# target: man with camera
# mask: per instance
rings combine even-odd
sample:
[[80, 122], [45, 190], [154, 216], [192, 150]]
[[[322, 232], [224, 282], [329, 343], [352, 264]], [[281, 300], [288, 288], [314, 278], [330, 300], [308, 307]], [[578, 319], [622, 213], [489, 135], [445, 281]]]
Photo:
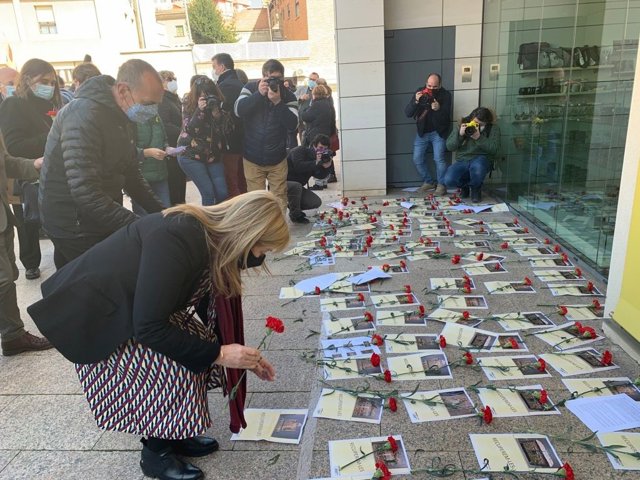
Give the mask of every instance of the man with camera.
[[[447, 192], [444, 183], [444, 178], [447, 168], [445, 157], [445, 140], [451, 121], [451, 94], [441, 86], [441, 76], [435, 72], [428, 75], [424, 88], [423, 86], [418, 88], [405, 108], [406, 116], [415, 120], [417, 131], [413, 148], [413, 162], [423, 182], [418, 192], [422, 194], [434, 189], [437, 195], [443, 195]], [[434, 180], [429, 170], [425, 156], [430, 144], [432, 147], [437, 179]]]
[[327, 135], [317, 134], [309, 147], [299, 146], [292, 149], [287, 156], [288, 169], [287, 184], [289, 215], [292, 222], [303, 224], [310, 223], [303, 210], [319, 208], [323, 201], [312, 191], [304, 187], [312, 176], [321, 179], [326, 178], [330, 173], [332, 165], [332, 158], [334, 153], [330, 149], [330, 139]]
[[243, 163], [248, 191], [263, 189], [267, 180], [271, 191], [279, 200], [284, 213], [287, 210], [287, 171], [286, 148], [288, 131], [295, 129], [298, 123], [298, 103], [294, 94], [284, 87], [284, 66], [278, 60], [270, 59], [262, 67], [263, 78], [259, 81], [249, 82], [243, 89], [235, 104], [235, 114], [244, 121]]
[[461, 187], [461, 198], [470, 198], [475, 204], [481, 200], [481, 188], [485, 177], [490, 170], [491, 158], [498, 153], [500, 142], [500, 129], [494, 122], [493, 114], [489, 109], [482, 107], [477, 107], [466, 117], [462, 118], [459, 128], [453, 130], [446, 141], [448, 150], [457, 152], [455, 161], [448, 169], [445, 176], [445, 184], [450, 187]]

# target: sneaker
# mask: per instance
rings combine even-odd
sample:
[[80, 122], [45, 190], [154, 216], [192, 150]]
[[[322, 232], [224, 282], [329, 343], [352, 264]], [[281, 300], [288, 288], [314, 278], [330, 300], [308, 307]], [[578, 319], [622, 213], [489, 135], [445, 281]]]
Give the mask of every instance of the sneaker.
[[36, 267], [37, 268], [31, 268], [26, 270], [25, 275], [26, 279], [32, 280], [35, 279], [39, 278], [41, 275], [40, 269]]
[[13, 340], [1, 342], [2, 356], [11, 356], [30, 351], [39, 351], [53, 348], [53, 345], [45, 338], [35, 336], [26, 331], [23, 335]]
[[438, 184], [435, 191], [435, 195], [441, 196], [446, 195], [447, 191], [447, 187], [446, 186], [442, 184]]
[[460, 190], [460, 197], [461, 199], [465, 199], [469, 197], [470, 193], [470, 189], [469, 186], [462, 186]]
[[435, 189], [436, 187], [436, 185], [432, 183], [423, 183], [423, 184], [417, 191], [417, 193], [419, 193], [423, 194]]

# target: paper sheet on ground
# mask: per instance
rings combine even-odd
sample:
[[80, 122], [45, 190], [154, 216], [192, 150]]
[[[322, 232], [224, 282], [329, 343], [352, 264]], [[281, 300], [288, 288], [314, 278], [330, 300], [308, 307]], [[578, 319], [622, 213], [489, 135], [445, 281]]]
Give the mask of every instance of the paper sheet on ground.
[[580, 398], [567, 401], [566, 404], [567, 409], [577, 416], [592, 432], [611, 432], [631, 429], [640, 427], [640, 404], [624, 394], [611, 395], [613, 396], [601, 397]]
[[484, 296], [476, 295], [438, 295], [438, 306], [442, 308], [451, 309], [487, 309], [488, 307], [487, 302]]
[[599, 290], [595, 285], [592, 290], [588, 289], [586, 283], [585, 285], [577, 284], [564, 284], [549, 284], [548, 286], [553, 296], [604, 296]]
[[407, 326], [426, 325], [426, 316], [420, 314], [419, 310], [406, 311], [392, 310], [377, 310], [376, 321], [377, 326]]
[[502, 472], [506, 469], [515, 472], [524, 472], [555, 473], [563, 464], [547, 436], [535, 434], [469, 434], [478, 461], [481, 468], [485, 463], [485, 458], [489, 462], [484, 471], [493, 472]]
[[403, 293], [396, 293], [394, 294], [371, 295], [370, 299], [376, 308], [385, 308], [414, 305], [419, 305], [419, 302], [413, 293], [409, 294]]
[[385, 349], [387, 354], [403, 354], [420, 352], [427, 350], [439, 350], [440, 347], [438, 339], [438, 335], [432, 334], [400, 334], [396, 335], [392, 334], [387, 334], [385, 337]]
[[388, 367], [392, 374], [393, 381], [402, 381], [432, 379], [445, 378], [452, 378], [450, 368], [447, 361], [446, 355], [440, 350], [432, 350], [414, 354], [387, 358]]
[[313, 413], [314, 417], [358, 422], [379, 424], [381, 420], [384, 404], [384, 399], [363, 393], [354, 396], [348, 393], [328, 388], [323, 388], [317, 405]]
[[[464, 288], [465, 282], [464, 278], [460, 277], [444, 277], [440, 278], [430, 278], [430, 290], [456, 290]], [[476, 287], [474, 280], [470, 278], [470, 284], [472, 289], [475, 289]]]
[[[484, 330], [478, 329], [455, 323], [446, 323], [440, 335], [444, 336], [448, 344], [460, 346], [474, 352], [492, 353], [503, 352], [513, 353], [515, 351], [529, 351], [521, 338], [518, 334], [500, 334]], [[512, 338], [515, 343], [511, 343]]]
[[549, 268], [566, 267], [573, 266], [573, 264], [570, 260], [564, 261], [559, 255], [555, 258], [533, 258], [528, 260], [532, 268]]
[[[399, 449], [395, 453], [384, 449], [388, 437], [382, 437], [329, 441], [329, 454], [331, 478], [342, 477], [351, 475], [361, 479], [371, 479], [376, 470], [375, 464], [381, 461], [386, 464], [393, 476], [405, 474], [409, 474], [411, 470], [404, 442], [401, 435], [393, 435]], [[363, 452], [365, 454], [376, 452], [363, 458]]]
[[486, 287], [490, 294], [515, 294], [532, 293], [536, 293], [532, 285], [528, 285], [522, 281], [496, 281], [492, 282], [484, 282]]
[[580, 337], [576, 329], [574, 322], [568, 322], [553, 328], [536, 333], [535, 336], [558, 350], [563, 351], [585, 346], [603, 339], [602, 335], [598, 334], [597, 338], [584, 339]]
[[477, 415], [477, 411], [470, 397], [464, 388], [453, 388], [448, 389], [429, 391], [420, 391], [413, 393], [405, 393], [401, 395], [404, 404], [406, 408], [412, 423], [419, 423], [431, 421], [439, 421], [457, 418], [471, 417]]
[[454, 247], [464, 249], [477, 248], [490, 248], [489, 242], [482, 240], [463, 240], [454, 242]]
[[[473, 251], [475, 252], [470, 252], [462, 256], [462, 260], [473, 262], [467, 266], [471, 266], [475, 264], [480, 265], [484, 263], [493, 262], [500, 262], [504, 261], [507, 257], [501, 255], [497, 255], [493, 253], [484, 252], [478, 251]], [[478, 257], [482, 254], [481, 258]]]
[[324, 358], [342, 359], [352, 357], [360, 357], [369, 356], [373, 353], [381, 354], [378, 346], [371, 344], [371, 337], [365, 336], [363, 337], [355, 337], [343, 339], [325, 339], [321, 340], [321, 344]]
[[[611, 454], [606, 453], [614, 469], [619, 470], [640, 470], [640, 433], [622, 432], [608, 432], [606, 433], [598, 433], [597, 436], [602, 446], [615, 446], [615, 456]], [[631, 454], [626, 456], [625, 452]]]
[[568, 311], [565, 317], [568, 320], [575, 321], [596, 320], [604, 318], [604, 306], [597, 308], [592, 305], [564, 305]]
[[371, 281], [382, 278], [384, 279], [388, 278], [392, 278], [390, 274], [386, 273], [378, 267], [372, 268], [359, 275], [353, 276], [346, 280], [356, 285], [358, 285], [371, 282]]
[[508, 242], [512, 247], [528, 246], [541, 245], [542, 241], [535, 237], [529, 237], [519, 236], [515, 237], [509, 238]]
[[349, 275], [347, 275], [340, 273], [328, 273], [321, 275], [317, 276], [304, 279], [305, 280], [300, 281], [294, 285], [295, 288], [305, 293], [309, 293], [314, 292], [316, 286], [323, 290], [328, 289], [331, 285], [340, 280]]
[[330, 365], [324, 365], [324, 376], [325, 380], [341, 380], [380, 375], [382, 374], [382, 366], [374, 367], [370, 360], [370, 356], [365, 357], [341, 359], [331, 361]]
[[247, 427], [231, 437], [231, 441], [259, 441], [261, 440], [278, 443], [299, 444], [307, 417], [308, 410], [304, 409], [254, 409], [250, 408], [244, 410], [244, 415], [247, 423]]
[[473, 327], [477, 325], [483, 320], [473, 315], [469, 315], [469, 318], [465, 319], [462, 313], [456, 311], [450, 310], [443, 308], [439, 308], [427, 315], [428, 320], [429, 319], [447, 323], [455, 323], [468, 326]]
[[490, 209], [495, 205], [475, 205], [457, 204], [459, 205], [452, 206], [451, 209], [457, 211], [471, 210], [476, 214]]
[[495, 261], [489, 261], [484, 263], [478, 263], [468, 264], [462, 267], [466, 274], [471, 276], [478, 275], [496, 274], [509, 273], [501, 262]]
[[355, 333], [360, 333], [360, 334], [373, 332], [376, 328], [374, 322], [368, 320], [363, 316], [347, 317], [339, 318], [332, 316], [325, 312], [323, 315], [322, 325], [324, 333], [329, 337], [337, 335], [347, 335]]
[[517, 356], [483, 357], [478, 359], [477, 363], [481, 366], [483, 371], [489, 380], [510, 380], [551, 377], [548, 371], [543, 372], [539, 370], [537, 364], [538, 358], [534, 355], [519, 355]]
[[563, 376], [570, 376], [612, 370], [620, 367], [614, 364], [609, 366], [602, 365], [601, 359], [603, 354], [591, 348], [582, 348], [563, 353], [548, 353], [540, 355], [544, 360]]
[[320, 308], [321, 312], [325, 312], [356, 309], [361, 309], [365, 308], [365, 302], [361, 300], [356, 296], [351, 297], [333, 298], [320, 298]]
[[534, 270], [532, 273], [542, 281], [546, 283], [552, 282], [571, 281], [580, 280], [585, 279], [583, 275], [580, 276], [576, 274], [575, 270], [559, 270], [556, 269], [552, 270]]
[[530, 329], [553, 326], [555, 325], [544, 313], [540, 312], [512, 312], [514, 313], [497, 314], [493, 316], [499, 318], [498, 323], [506, 330], [510, 331]]
[[519, 255], [528, 257], [553, 256], [557, 256], [558, 254], [548, 247], [537, 247], [533, 248], [519, 248], [515, 250]]
[[640, 402], [640, 388], [633, 383], [628, 377], [609, 377], [607, 378], [594, 378], [572, 379], [562, 379], [562, 381], [570, 392], [578, 394], [582, 398], [608, 396], [619, 394], [625, 394], [629, 396], [636, 402]]
[[517, 417], [560, 414], [560, 411], [554, 406], [550, 396], [544, 406], [540, 401], [540, 392], [543, 388], [542, 385], [536, 385], [520, 386], [507, 388], [503, 387], [496, 387], [496, 389], [484, 388], [478, 388], [478, 396], [485, 407], [490, 406], [494, 417]]
[[295, 299], [300, 298], [304, 296], [304, 292], [295, 288], [296, 287], [282, 287], [280, 291], [279, 298], [280, 299], [282, 300], [287, 299]]

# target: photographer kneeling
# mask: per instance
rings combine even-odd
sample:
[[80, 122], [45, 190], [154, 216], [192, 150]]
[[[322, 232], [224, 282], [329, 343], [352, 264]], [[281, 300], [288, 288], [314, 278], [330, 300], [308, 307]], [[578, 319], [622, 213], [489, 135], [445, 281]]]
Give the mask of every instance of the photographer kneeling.
[[314, 138], [310, 147], [300, 146], [293, 148], [287, 156], [288, 169], [287, 186], [289, 215], [292, 222], [305, 224], [310, 222], [302, 210], [319, 208], [323, 201], [312, 191], [304, 187], [312, 176], [319, 179], [326, 178], [331, 170], [333, 153], [330, 149], [330, 139], [327, 135], [317, 134]]
[[485, 178], [490, 169], [490, 162], [489, 157], [497, 154], [500, 141], [500, 131], [498, 125], [493, 124], [493, 114], [488, 108], [478, 107], [467, 117], [462, 118], [459, 128], [452, 131], [447, 140], [447, 150], [456, 151], [456, 160], [448, 169], [445, 176], [445, 184], [449, 187], [461, 187], [461, 198], [466, 198], [470, 196], [472, 201], [476, 203], [481, 200], [481, 188]]

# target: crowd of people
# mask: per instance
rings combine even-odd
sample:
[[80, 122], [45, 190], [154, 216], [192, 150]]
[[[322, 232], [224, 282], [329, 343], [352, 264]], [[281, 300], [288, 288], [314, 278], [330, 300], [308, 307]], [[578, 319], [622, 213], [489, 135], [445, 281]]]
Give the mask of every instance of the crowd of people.
[[[286, 209], [292, 222], [308, 223], [302, 209], [319, 207], [321, 201], [308, 185], [311, 177], [336, 181], [333, 161], [336, 130], [331, 91], [314, 73], [306, 86], [297, 89], [278, 60], [266, 61], [259, 80], [249, 81], [227, 53], [212, 58], [213, 77], [193, 75], [188, 92], [181, 100], [174, 72], [156, 70], [149, 63], [134, 58], [121, 65], [115, 77], [102, 74], [89, 60], [75, 68], [69, 89], [50, 63], [36, 58], [25, 62], [20, 72], [7, 68], [0, 69], [0, 343], [3, 356], [55, 348], [74, 364], [99, 427], [142, 436], [141, 468], [146, 475], [164, 479], [202, 479], [202, 471], [176, 456], [203, 456], [218, 449], [216, 440], [201, 435], [211, 426], [206, 391], [221, 386], [230, 398], [231, 428], [235, 431], [246, 425], [242, 414], [246, 389], [245, 369], [267, 381], [275, 379], [274, 368], [256, 349], [244, 346], [240, 271], [261, 266], [267, 252], [284, 250], [289, 241]], [[40, 238], [44, 235], [53, 243], [56, 272], [41, 284], [43, 298], [27, 309], [44, 338], [26, 331], [19, 311], [15, 280], [19, 277], [14, 250], [14, 227], [18, 230], [20, 258], [28, 279], [40, 278]], [[192, 180], [202, 196], [202, 206], [185, 204], [186, 179]], [[124, 207], [124, 194], [131, 198], [132, 210]], [[128, 405], [116, 412], [111, 406], [118, 402]]]

